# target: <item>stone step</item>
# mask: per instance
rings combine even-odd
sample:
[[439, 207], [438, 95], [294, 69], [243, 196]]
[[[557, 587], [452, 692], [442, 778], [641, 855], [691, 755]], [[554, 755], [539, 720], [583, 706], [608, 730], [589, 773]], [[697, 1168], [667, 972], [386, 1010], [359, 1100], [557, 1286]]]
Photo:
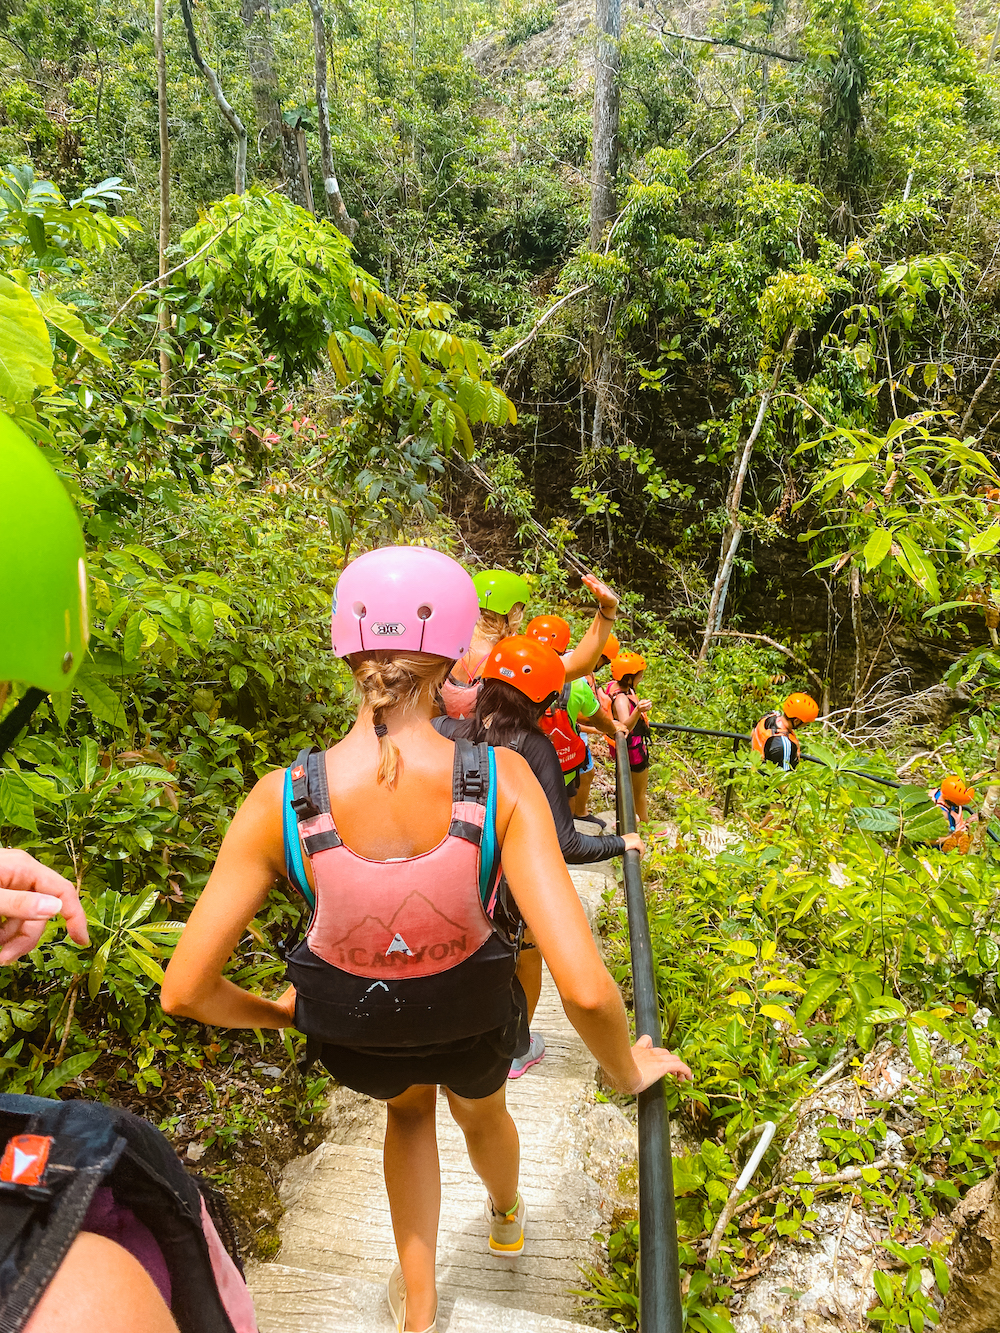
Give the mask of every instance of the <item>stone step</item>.
[[[254, 1298], [260, 1333], [392, 1333], [393, 1323], [387, 1307], [384, 1281], [375, 1282], [276, 1263], [249, 1266], [246, 1274]], [[439, 1333], [580, 1333], [580, 1324], [533, 1311], [494, 1304], [478, 1293], [453, 1296], [442, 1294], [437, 1321]]]

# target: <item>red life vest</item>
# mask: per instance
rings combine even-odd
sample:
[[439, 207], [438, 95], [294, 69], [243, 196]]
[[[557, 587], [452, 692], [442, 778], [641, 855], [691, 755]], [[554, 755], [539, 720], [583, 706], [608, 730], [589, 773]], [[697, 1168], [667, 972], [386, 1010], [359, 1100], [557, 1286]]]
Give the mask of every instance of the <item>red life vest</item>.
[[[433, 849], [413, 857], [372, 862], [344, 846], [331, 815], [324, 754], [303, 752], [290, 770], [291, 803], [303, 849], [311, 861], [315, 882], [314, 903], [305, 938], [287, 952], [287, 977], [296, 988], [295, 1025], [315, 1042], [358, 1048], [425, 1046], [475, 1036], [504, 1026], [518, 1014], [513, 986], [517, 955], [516, 934], [497, 925], [513, 916], [507, 907], [497, 913], [501, 893], [499, 854], [492, 825], [496, 804], [495, 766], [487, 747], [459, 739], [455, 744], [452, 819], [447, 834]], [[480, 866], [484, 841], [487, 865]]]
[[570, 685], [566, 684], [558, 699], [539, 719], [540, 728], [553, 744], [563, 772], [573, 772], [586, 762], [587, 747], [573, 725], [568, 710]]

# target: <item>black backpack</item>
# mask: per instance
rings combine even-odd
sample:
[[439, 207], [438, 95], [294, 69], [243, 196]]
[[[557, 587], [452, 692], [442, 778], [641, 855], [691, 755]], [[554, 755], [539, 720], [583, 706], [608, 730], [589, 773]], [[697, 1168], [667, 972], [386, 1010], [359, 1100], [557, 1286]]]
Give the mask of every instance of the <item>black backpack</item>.
[[[81, 1228], [99, 1186], [110, 1187], [116, 1206], [129, 1209], [149, 1230], [161, 1251], [171, 1283], [171, 1313], [181, 1333], [242, 1333], [253, 1326], [250, 1299], [243, 1284], [232, 1228], [224, 1207], [204, 1196], [195, 1178], [186, 1171], [169, 1142], [158, 1130], [130, 1112], [95, 1102], [51, 1100], [0, 1093], [0, 1333], [20, 1333]], [[227, 1257], [212, 1219], [214, 1213], [231, 1249]], [[226, 1269], [226, 1300], [215, 1276]]]

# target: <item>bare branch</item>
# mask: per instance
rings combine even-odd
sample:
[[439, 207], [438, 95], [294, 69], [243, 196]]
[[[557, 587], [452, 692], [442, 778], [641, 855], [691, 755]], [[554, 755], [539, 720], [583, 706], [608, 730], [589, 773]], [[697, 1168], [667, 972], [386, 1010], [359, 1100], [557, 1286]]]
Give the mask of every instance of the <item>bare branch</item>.
[[506, 351], [500, 356], [499, 361], [504, 361], [529, 344], [535, 337], [541, 328], [553, 314], [572, 299], [590, 290], [591, 284], [585, 284], [574, 289], [559, 300], [544, 313], [525, 337]]
[[786, 656], [791, 661], [803, 669], [818, 688], [822, 690], [823, 682], [818, 673], [813, 669], [791, 649], [765, 634], [744, 632], [720, 629], [712, 631], [711, 637], [729, 637], [762, 642]]
[[782, 52], [739, 41], [735, 39], [707, 37], [681, 33], [662, 27], [658, 30], [663, 36], [704, 44], [736, 48], [751, 53], [792, 63], [802, 63], [804, 58], [800, 56]]

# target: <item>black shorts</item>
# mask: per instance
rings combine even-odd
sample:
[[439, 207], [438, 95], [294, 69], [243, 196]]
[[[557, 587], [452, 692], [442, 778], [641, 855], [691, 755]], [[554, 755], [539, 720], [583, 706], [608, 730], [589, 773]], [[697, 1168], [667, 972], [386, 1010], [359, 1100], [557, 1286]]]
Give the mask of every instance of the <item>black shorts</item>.
[[639, 773], [646, 772], [650, 766], [650, 762], [648, 753], [641, 762], [637, 763], [630, 762], [630, 772], [635, 773]]
[[520, 1012], [506, 1026], [478, 1036], [432, 1047], [359, 1049], [324, 1044], [319, 1060], [337, 1081], [355, 1091], [379, 1100], [394, 1099], [413, 1085], [443, 1085], [460, 1097], [472, 1100], [490, 1096], [506, 1083], [513, 1058], [527, 1052], [529, 1037], [525, 1000], [520, 985], [515, 984]]

